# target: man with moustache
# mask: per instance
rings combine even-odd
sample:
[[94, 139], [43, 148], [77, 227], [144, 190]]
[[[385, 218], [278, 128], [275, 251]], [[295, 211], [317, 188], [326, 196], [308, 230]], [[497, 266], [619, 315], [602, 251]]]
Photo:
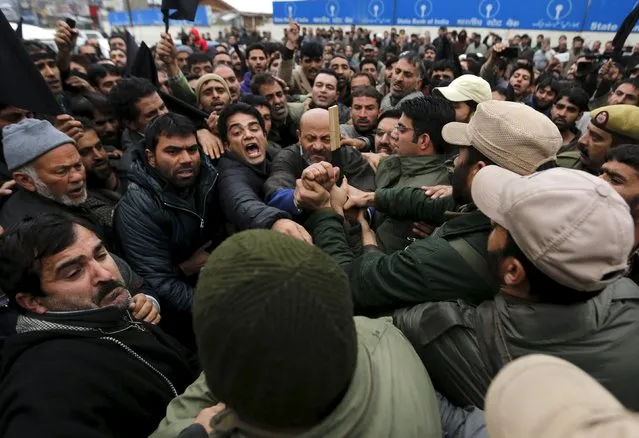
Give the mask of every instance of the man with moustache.
[[[200, 109], [208, 114], [218, 117], [222, 110], [230, 104], [230, 91], [224, 79], [216, 74], [204, 74], [197, 82], [195, 88], [195, 92], [197, 100], [197, 104]], [[217, 123], [211, 123], [211, 118], [209, 118], [209, 124], [214, 128], [213, 132], [217, 134]]]
[[164, 327], [188, 347], [194, 346], [190, 315], [194, 289], [198, 274], [210, 251], [225, 238], [224, 222], [219, 207], [218, 172], [198, 145], [194, 125], [185, 117], [171, 112], [161, 116], [151, 123], [145, 132], [145, 149], [143, 157], [138, 157], [133, 163], [129, 177], [129, 187], [115, 209], [114, 225], [123, 255], [132, 267], [159, 296], [164, 318], [170, 327]]
[[240, 90], [244, 93], [251, 93], [251, 86], [252, 78], [256, 75], [266, 71], [267, 63], [266, 49], [263, 45], [258, 43], [259, 44], [253, 44], [248, 47], [246, 51], [246, 64], [249, 71], [244, 76]]
[[28, 436], [63, 436], [76, 435], [86, 437], [110, 436], [133, 437], [148, 436], [162, 418], [169, 401], [183, 391], [197, 375], [197, 370], [184, 348], [155, 325], [161, 320], [158, 310], [144, 294], [131, 295], [117, 261], [112, 257], [99, 237], [88, 228], [85, 222], [72, 215], [46, 213], [12, 226], [0, 238], [0, 287], [19, 314], [15, 333], [4, 340], [2, 353], [3, 361], [0, 389], [0, 435], [6, 438]]
[[605, 160], [606, 154], [615, 147], [622, 144], [639, 144], [639, 107], [632, 105], [621, 105], [613, 105], [599, 108], [591, 113], [591, 119], [586, 130], [579, 139], [576, 150], [568, 151], [558, 155], [557, 161], [561, 166], [585, 171], [598, 176]]
[[414, 53], [406, 52], [401, 54], [397, 63], [391, 80], [392, 82], [390, 93], [382, 99], [380, 110], [383, 112], [392, 109], [399, 108], [404, 101], [421, 96], [422, 81], [424, 76], [423, 67], [420, 59]]
[[[86, 172], [74, 140], [56, 129], [47, 121], [26, 118], [18, 123], [6, 126], [3, 130], [4, 153], [8, 169], [16, 183], [16, 188], [0, 210], [0, 226], [5, 228], [17, 224], [26, 216], [35, 217], [47, 212], [72, 214], [86, 221], [91, 230], [103, 239], [108, 237], [98, 218], [87, 208]], [[113, 246], [114, 241], [106, 241], [106, 245]]]
[[577, 150], [578, 141], [581, 135], [576, 126], [577, 121], [581, 119], [584, 111], [588, 111], [588, 102], [589, 96], [582, 88], [576, 87], [572, 87], [559, 92], [551, 109], [551, 119], [558, 128], [562, 136], [562, 146], [558, 152], [558, 154], [565, 152]]
[[300, 66], [294, 69], [293, 55], [297, 44], [297, 38], [290, 28], [288, 34], [288, 40], [285, 51], [283, 52], [282, 61], [280, 68], [280, 77], [289, 85], [291, 94], [311, 94], [312, 90], [312, 85], [323, 64], [323, 49], [322, 45], [316, 42], [309, 42], [302, 45], [300, 49]]
[[70, 113], [70, 105], [69, 97], [63, 92], [60, 69], [57, 64], [56, 58], [56, 54], [50, 47], [43, 43], [31, 40], [23, 41], [23, 46], [50, 89], [56, 100], [62, 107], [65, 112]]
[[350, 109], [338, 101], [338, 76], [331, 70], [322, 68], [315, 78], [312, 91], [311, 96], [305, 103], [308, 109], [320, 108], [327, 109], [333, 105], [337, 105], [339, 110], [339, 123], [346, 123], [350, 118]]
[[264, 183], [268, 177], [274, 159], [280, 151], [266, 144], [265, 123], [260, 113], [255, 107], [244, 103], [238, 103], [225, 108], [220, 115], [218, 122], [221, 139], [228, 151], [219, 161], [218, 166], [220, 173], [219, 183], [221, 208], [236, 232], [248, 229], [271, 229], [310, 242], [310, 237], [303, 227], [290, 220], [290, 214], [265, 203]]
[[395, 128], [402, 114], [401, 108], [394, 110], [389, 110], [382, 113], [379, 118], [377, 126], [374, 132], [375, 138], [375, 153], [390, 155], [397, 153], [398, 147], [398, 136], [396, 135]]
[[265, 182], [266, 199], [269, 205], [285, 211], [295, 217], [302, 214], [312, 201], [307, 200], [308, 204], [299, 201], [296, 181], [301, 177], [302, 173], [309, 165], [323, 161], [332, 163], [341, 169], [340, 177], [345, 176], [348, 180], [349, 184], [362, 190], [372, 190], [374, 186], [374, 173], [372, 168], [357, 150], [351, 147], [342, 147], [335, 151], [331, 151], [329, 120], [328, 110], [317, 108], [305, 112], [301, 119], [298, 134], [300, 139], [299, 144], [282, 150], [274, 161], [269, 178]]
[[379, 115], [379, 108], [382, 97], [374, 87], [362, 87], [354, 90], [352, 94], [351, 123], [347, 124], [341, 124], [340, 129], [342, 136], [342, 145], [354, 147], [363, 152], [370, 152], [374, 147], [374, 133]]
[[352, 102], [351, 97], [350, 81], [353, 73], [348, 63], [348, 61], [344, 54], [336, 54], [331, 60], [329, 64], [329, 69], [335, 72], [338, 78], [338, 101], [348, 107], [350, 107]]
[[224, 64], [218, 64], [214, 66], [213, 73], [223, 78], [225, 81], [229, 89], [231, 98], [231, 103], [237, 103], [241, 97], [240, 84], [232, 68]]

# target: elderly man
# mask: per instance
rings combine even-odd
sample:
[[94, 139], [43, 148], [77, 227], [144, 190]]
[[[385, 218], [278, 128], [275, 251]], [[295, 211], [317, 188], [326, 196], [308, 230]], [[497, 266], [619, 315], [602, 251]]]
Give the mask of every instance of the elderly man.
[[335, 151], [331, 150], [329, 123], [329, 116], [327, 110], [317, 108], [306, 112], [301, 119], [298, 134], [300, 140], [299, 144], [282, 150], [273, 163], [270, 175], [265, 184], [266, 199], [269, 205], [279, 208], [294, 216], [300, 216], [307, 205], [299, 202], [296, 189], [296, 180], [300, 178], [305, 168], [312, 164], [324, 161], [333, 163], [341, 169], [341, 175], [346, 177], [350, 184], [362, 190], [368, 190], [364, 187], [374, 188], [374, 173], [372, 168], [357, 150], [351, 147], [342, 147]]
[[381, 103], [381, 112], [400, 107], [402, 102], [424, 95], [420, 92], [424, 75], [422, 62], [414, 53], [402, 53], [395, 67], [392, 78], [391, 92], [385, 96]]

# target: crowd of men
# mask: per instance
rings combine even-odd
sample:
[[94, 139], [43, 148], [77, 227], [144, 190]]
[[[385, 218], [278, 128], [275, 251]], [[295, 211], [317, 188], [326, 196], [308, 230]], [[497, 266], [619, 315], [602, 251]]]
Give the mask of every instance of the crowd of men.
[[[538, 34], [535, 47], [527, 34], [509, 39], [441, 28], [436, 39], [394, 29], [377, 36], [363, 29], [312, 29], [291, 22], [282, 41], [234, 30], [212, 42], [194, 29], [180, 35], [180, 45], [166, 32], [153, 48], [153, 78], [135, 73], [137, 57], [129, 34], [113, 34], [108, 58], [91, 39], [78, 48], [76, 29], [61, 21], [54, 34], [57, 51], [36, 40], [21, 43], [64, 114], [54, 116], [0, 102], [0, 331], [0, 436], [102, 437], [311, 436], [411, 437], [568, 436], [568, 431], [597, 426], [598, 437], [630, 410], [639, 410], [639, 353], [633, 346], [639, 334], [639, 50], [623, 57], [607, 42], [559, 39], [558, 44]], [[568, 427], [533, 414], [548, 395], [529, 382], [524, 392], [525, 366], [575, 373], [565, 360], [588, 375], [564, 392], [547, 383], [552, 371], [537, 373], [538, 383], [560, 399], [586, 387], [607, 400], [612, 414], [582, 424], [576, 416]], [[336, 106], [340, 133], [332, 132], [328, 108]], [[574, 404], [593, 402], [575, 395]], [[506, 408], [527, 401], [519, 410]], [[557, 407], [559, 417], [570, 409]]]

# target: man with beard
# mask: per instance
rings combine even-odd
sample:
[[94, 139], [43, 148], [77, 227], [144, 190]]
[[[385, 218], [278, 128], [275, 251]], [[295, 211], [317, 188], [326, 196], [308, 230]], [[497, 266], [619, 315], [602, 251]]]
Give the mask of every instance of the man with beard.
[[384, 96], [390, 92], [392, 77], [394, 70], [395, 66], [398, 62], [398, 58], [394, 55], [390, 55], [385, 62], [384, 81], [377, 86], [377, 90]]
[[370, 152], [374, 147], [374, 131], [377, 126], [377, 122], [379, 114], [379, 108], [382, 97], [373, 86], [354, 89], [352, 96], [353, 101], [351, 109], [351, 124], [341, 124], [340, 129], [342, 136], [341, 146], [350, 146], [364, 152]]
[[[441, 133], [444, 142], [460, 146], [452, 181], [454, 195], [430, 200], [421, 188], [388, 188], [369, 193], [361, 193], [349, 187], [348, 197], [338, 197], [339, 191], [332, 188], [337, 207], [345, 211], [353, 207], [374, 207], [394, 219], [418, 221], [437, 226], [430, 237], [408, 244], [404, 250], [389, 254], [373, 250], [367, 251], [356, 257], [347, 242], [340, 216], [331, 211], [316, 209], [305, 224], [313, 239], [314, 243], [338, 261], [350, 276], [356, 314], [377, 314], [429, 301], [445, 301], [461, 299], [477, 304], [492, 298], [498, 290], [498, 285], [488, 270], [486, 245], [491, 228], [490, 220], [474, 206], [470, 191], [473, 177], [479, 169], [494, 163], [523, 175], [533, 173], [554, 160], [556, 152], [561, 144], [561, 137], [555, 125], [545, 116], [524, 105], [509, 102], [487, 101], [478, 105], [477, 111], [469, 124], [454, 122], [445, 125]], [[316, 187], [300, 194], [301, 204], [314, 195], [321, 198], [326, 189]], [[363, 242], [374, 245], [369, 235], [371, 230], [362, 229]], [[409, 130], [405, 122], [399, 130]], [[320, 174], [319, 181], [325, 181], [325, 176]]]
[[338, 97], [338, 101], [346, 106], [351, 106], [352, 101], [351, 96], [350, 81], [352, 77], [353, 73], [345, 56], [337, 53], [331, 60], [329, 64], [330, 70], [334, 71], [338, 78], [338, 89], [339, 93]]
[[[5, 157], [8, 169], [16, 183], [16, 189], [0, 210], [0, 226], [5, 228], [18, 223], [26, 216], [36, 217], [47, 212], [72, 214], [86, 221], [92, 230], [103, 239], [107, 236], [99, 220], [87, 207], [86, 173], [80, 156], [72, 139], [56, 129], [47, 121], [32, 119], [25, 119], [18, 123], [7, 126], [3, 129], [3, 141]], [[107, 244], [112, 247], [113, 242], [108, 240]]]
[[322, 69], [315, 78], [312, 91], [311, 96], [305, 103], [309, 109], [320, 108], [327, 109], [333, 105], [337, 105], [339, 109], [339, 120], [340, 124], [345, 123], [350, 119], [350, 113], [349, 108], [337, 101], [338, 97], [338, 77], [332, 70]]
[[240, 84], [232, 68], [226, 65], [222, 64], [214, 65], [213, 73], [223, 78], [230, 91], [231, 103], [237, 103], [241, 97]]
[[395, 67], [392, 78], [391, 92], [383, 98], [380, 109], [382, 112], [392, 109], [399, 108], [404, 101], [421, 96], [422, 81], [424, 77], [423, 65], [419, 59], [415, 54], [409, 52], [407, 53], [402, 53]]
[[273, 162], [270, 175], [265, 184], [266, 199], [269, 205], [276, 207], [287, 212], [293, 216], [300, 216], [306, 208], [312, 208], [312, 201], [301, 202], [295, 182], [301, 177], [302, 173], [309, 165], [323, 161], [334, 164], [341, 169], [340, 181], [342, 176], [346, 177], [351, 185], [360, 189], [369, 191], [374, 189], [374, 173], [372, 168], [357, 150], [351, 147], [342, 147], [335, 151], [331, 151], [329, 120], [328, 110], [317, 108], [305, 112], [301, 119], [298, 134], [299, 144], [282, 150]]
[[115, 210], [114, 226], [123, 254], [132, 267], [159, 296], [164, 318], [170, 327], [164, 327], [187, 346], [194, 346], [190, 317], [190, 312], [194, 288], [199, 272], [210, 252], [226, 236], [219, 207], [217, 182], [219, 175], [208, 157], [201, 151], [196, 138], [194, 125], [184, 116], [169, 113], [157, 118], [145, 131], [145, 156], [135, 160], [129, 174], [129, 186]]
[[535, 92], [525, 99], [524, 103], [529, 106], [546, 115], [550, 115], [551, 108], [556, 99], [559, 92], [559, 83], [550, 75], [541, 75], [535, 82]]
[[121, 150], [120, 141], [120, 124], [113, 109], [110, 105], [107, 98], [99, 93], [86, 93], [85, 96], [93, 106], [92, 111], [91, 118], [95, 126], [95, 129], [103, 145], [107, 146], [107, 151], [112, 152], [116, 149]]
[[[486, 166], [473, 177], [471, 193], [478, 207], [494, 224], [487, 242], [492, 278], [501, 285], [495, 299], [477, 307], [460, 300], [453, 303], [426, 303], [394, 314], [394, 322], [407, 336], [428, 368], [435, 385], [453, 404], [483, 407], [486, 390], [498, 371], [513, 359], [534, 353], [545, 353], [570, 361], [602, 384], [629, 409], [638, 409], [635, 341], [639, 332], [639, 286], [624, 277], [628, 264], [628, 256], [634, 243], [634, 224], [627, 204], [607, 182], [586, 173], [562, 168], [552, 169], [529, 176], [521, 176], [497, 166]], [[552, 214], [548, 214], [548, 206], [552, 206]]]
[[212, 131], [217, 135], [217, 124], [211, 118], [219, 117], [219, 113], [230, 104], [230, 91], [224, 79], [216, 74], [207, 74], [200, 77], [196, 84], [195, 91], [198, 107], [205, 112], [210, 115], [209, 120], [209, 124], [216, 130]]
[[375, 138], [375, 153], [380, 154], [391, 155], [397, 153], [398, 147], [398, 137], [392, 135], [396, 134], [395, 129], [402, 114], [401, 108], [396, 110], [389, 110], [382, 113], [378, 121], [377, 127], [374, 132]]
[[270, 172], [273, 160], [280, 151], [267, 147], [264, 120], [257, 109], [245, 103], [234, 104], [222, 111], [218, 121], [221, 138], [229, 152], [220, 159], [218, 166], [220, 173], [219, 185], [220, 191], [220, 203], [227, 219], [237, 232], [249, 229], [269, 229], [287, 234], [299, 239], [311, 242], [310, 237], [303, 227], [290, 220], [290, 215], [282, 210], [265, 204], [264, 184]]
[[246, 49], [246, 64], [249, 70], [244, 76], [240, 89], [242, 93], [251, 93], [251, 86], [252, 78], [256, 75], [265, 72], [267, 65], [267, 60], [266, 51], [263, 45], [259, 44], [253, 44]]
[[[582, 89], [578, 87], [573, 87], [559, 91], [551, 110], [551, 119], [558, 128], [562, 136], [562, 146], [558, 152], [558, 155], [564, 152], [573, 151], [577, 149], [578, 140], [581, 134], [576, 127], [577, 120], [580, 120], [584, 112], [588, 110], [588, 94]], [[558, 165], [561, 165], [558, 157]]]
[[595, 175], [599, 175], [601, 167], [605, 160], [606, 154], [613, 148], [621, 144], [639, 144], [639, 107], [632, 105], [613, 105], [600, 108], [591, 113], [592, 118], [585, 131], [579, 139], [577, 150], [565, 152], [558, 156], [558, 163], [562, 166], [582, 170]]
[[[312, 85], [323, 64], [323, 49], [322, 45], [316, 42], [310, 42], [302, 45], [300, 49], [300, 56], [301, 62], [299, 67], [293, 69], [294, 65], [293, 58], [291, 53], [294, 49], [289, 48], [292, 46], [288, 42], [286, 48], [291, 51], [287, 54], [283, 54], [282, 61], [280, 68], [280, 77], [289, 85], [291, 94], [298, 94], [307, 95], [312, 93]], [[291, 35], [289, 29], [289, 36]]]
[[298, 142], [297, 132], [300, 120], [304, 111], [304, 104], [300, 103], [289, 103], [282, 87], [281, 83], [270, 74], [266, 73], [255, 76], [252, 87], [253, 94], [264, 97], [268, 101], [271, 106], [272, 112], [272, 128], [268, 135], [268, 140], [276, 143], [284, 147], [289, 146]]
[[126, 51], [119, 49], [112, 49], [109, 55], [109, 59], [114, 63], [116, 67], [123, 69], [126, 67], [127, 63], [127, 55]]
[[87, 75], [89, 82], [94, 88], [105, 96], [108, 96], [110, 91], [122, 77], [122, 70], [112, 65], [106, 64], [94, 64], [89, 67]]
[[[2, 352], [3, 364], [0, 403], [0, 433], [3, 437], [38, 436], [67, 436], [75, 434], [85, 437], [109, 436], [132, 437], [148, 436], [164, 415], [167, 404], [190, 384], [197, 374], [193, 361], [181, 346], [156, 326], [161, 317], [152, 301], [143, 294], [130, 295], [117, 260], [109, 254], [103, 242], [78, 218], [68, 215], [47, 213], [38, 215], [7, 230], [0, 238], [0, 286], [18, 312], [17, 333], [5, 339]], [[105, 415], [105, 408], [112, 414]]]

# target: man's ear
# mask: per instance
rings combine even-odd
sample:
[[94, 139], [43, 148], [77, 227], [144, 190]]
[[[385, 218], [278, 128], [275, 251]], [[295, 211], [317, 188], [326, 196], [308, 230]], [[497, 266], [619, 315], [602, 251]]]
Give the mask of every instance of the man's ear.
[[525, 271], [520, 261], [513, 257], [507, 257], [502, 263], [502, 267], [503, 277], [505, 285], [510, 286], [515, 286], [519, 285], [527, 279]]
[[32, 177], [24, 173], [14, 172], [12, 175], [13, 178], [19, 186], [31, 192], [35, 192], [36, 190], [35, 181], [33, 181]]
[[155, 168], [156, 166], [156, 161], [154, 153], [150, 150], [149, 149], [145, 149], [145, 152], [148, 164], [152, 167]]
[[431, 142], [430, 137], [427, 133], [424, 133], [418, 136], [417, 143], [419, 146], [420, 150], [426, 150], [433, 145], [432, 144]]
[[41, 302], [44, 297], [38, 296], [34, 296], [30, 294], [21, 292], [16, 294], [16, 301], [19, 306], [33, 313], [42, 314], [48, 311], [48, 310]]

